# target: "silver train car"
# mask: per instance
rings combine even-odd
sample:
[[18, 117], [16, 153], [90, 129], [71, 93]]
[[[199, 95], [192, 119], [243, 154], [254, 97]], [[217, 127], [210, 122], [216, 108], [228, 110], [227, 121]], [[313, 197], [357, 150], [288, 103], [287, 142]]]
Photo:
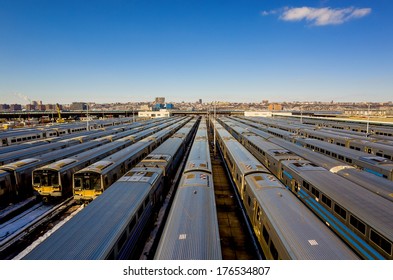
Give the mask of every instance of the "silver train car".
[[[166, 187], [164, 181], [163, 169], [155, 167], [145, 167], [141, 165], [133, 168], [103, 193], [90, 203], [81, 211], [45, 240], [24, 257], [24, 259], [37, 260], [60, 260], [64, 259], [71, 260], [84, 259], [88, 260], [99, 259], [123, 259], [138, 258], [138, 247], [143, 246], [143, 240], [146, 236], [145, 232], [148, 224], [152, 222], [152, 215], [161, 204], [162, 197]], [[159, 147], [166, 145], [166, 155], [170, 155], [171, 160], [167, 163], [174, 166], [166, 170], [176, 170], [185, 152], [184, 142], [188, 135], [194, 131], [195, 126], [184, 132], [183, 142], [177, 137], [168, 139]], [[167, 147], [178, 146], [176, 151]], [[166, 176], [174, 176], [168, 172]]]
[[[243, 144], [263, 162], [270, 161], [270, 166], [275, 165], [280, 172], [274, 173], [286, 186], [290, 190], [300, 198], [306, 205], [364, 259], [392, 259], [392, 247], [393, 219], [389, 213], [393, 211], [393, 206], [392, 202], [335, 174], [304, 159], [271, 157], [267, 159], [267, 155], [272, 144], [255, 135], [243, 135]], [[236, 130], [234, 123], [226, 123], [231, 129]], [[269, 170], [274, 170], [268, 166]]]
[[294, 143], [336, 159], [349, 164], [380, 177], [393, 181], [393, 161], [386, 158], [354, 150], [339, 146], [315, 139], [301, 138], [296, 138]]
[[215, 200], [214, 189], [206, 124], [205, 118], [202, 118], [189, 155], [167, 219], [154, 259], [160, 260], [164, 259], [169, 260], [218, 260], [222, 259], [221, 249]]
[[73, 194], [76, 201], [87, 203], [98, 197], [101, 194], [129, 170], [132, 168], [144, 158], [153, 150], [169, 137], [177, 130], [186, 123], [190, 119], [185, 119], [174, 123], [167, 122], [169, 126], [156, 133], [145, 138], [136, 143], [113, 154], [78, 171], [73, 174]]
[[357, 255], [350, 250], [344, 242], [340, 239], [327, 227], [303, 204], [286, 189], [284, 185], [280, 182], [249, 152], [228, 132], [219, 124], [215, 124], [217, 139], [225, 161], [242, 200], [250, 221], [264, 253], [267, 259], [310, 259], [314, 260], [321, 259], [358, 259]]
[[[252, 137], [247, 138], [246, 133], [250, 136], [258, 136], [279, 146], [276, 149], [284, 148], [298, 155], [303, 159], [305, 159], [326, 169], [356, 184], [389, 200], [393, 201], [393, 181], [388, 180], [352, 166], [320, 153], [315, 152], [302, 146], [293, 143], [276, 137], [268, 133], [250, 126], [250, 121], [231, 118], [230, 119], [221, 118], [228, 126], [227, 130], [234, 132], [234, 136], [261, 161], [264, 160], [257, 156], [263, 152], [258, 146], [259, 142], [264, 142], [263, 140], [257, 137], [251, 138]], [[240, 133], [242, 137], [238, 137]], [[268, 162], [264, 162], [265, 166]]]
[[11, 183], [9, 188], [14, 193], [13, 197], [21, 199], [33, 195], [32, 180], [32, 174], [33, 170], [45, 165], [77, 154], [108, 143], [126, 136], [129, 136], [134, 132], [130, 131], [124, 131], [117, 134], [96, 139], [80, 144], [62, 149], [61, 153], [58, 151], [54, 151], [36, 156], [32, 158], [25, 159], [1, 166], [0, 169], [9, 173], [11, 178]]
[[43, 128], [43, 127], [34, 128], [28, 129], [15, 129], [8, 131], [0, 132], [0, 147], [13, 145], [31, 141], [54, 137], [57, 137], [62, 135], [75, 133], [84, 131], [97, 129], [108, 126], [113, 126], [132, 122], [132, 118], [118, 118], [120, 119], [100, 120], [96, 120], [89, 122], [89, 129], [86, 123], [82, 122], [63, 124], [59, 124]]
[[[378, 176], [385, 178], [389, 180], [393, 180], [393, 162], [385, 157], [374, 155], [355, 150], [354, 146], [350, 146], [351, 149], [347, 149], [343, 143], [337, 143], [338, 145], [332, 144], [319, 139], [312, 139], [301, 137], [293, 133], [275, 128], [267, 128], [261, 127], [259, 128], [273, 135], [295, 143], [319, 152], [326, 154], [326, 155], [340, 160]], [[386, 147], [391, 147], [377, 143], [367, 142], [375, 148], [383, 146]], [[349, 141], [350, 145], [356, 145], [353, 143], [359, 143], [359, 140]], [[379, 150], [381, 153], [377, 153], [380, 154], [384, 152]], [[253, 125], [258, 128], [259, 126]]]
[[45, 138], [56, 137], [57, 135], [57, 131], [53, 129], [47, 129], [43, 130], [37, 129], [14, 129], [16, 130], [12, 130], [4, 132], [0, 132], [0, 147], [14, 145], [30, 141], [39, 140]]
[[[113, 141], [100, 146], [88, 150], [72, 156], [49, 164], [38, 168], [34, 169], [32, 173], [32, 184], [34, 189], [44, 201], [48, 201], [50, 198], [69, 197], [72, 193], [72, 179], [74, 173], [104, 158], [122, 150], [123, 149], [148, 136], [176, 122], [176, 120], [173, 120], [166, 123], [160, 124], [150, 124], [143, 126], [139, 126], [129, 131], [127, 131], [125, 137]], [[121, 135], [125, 132], [117, 134]]]

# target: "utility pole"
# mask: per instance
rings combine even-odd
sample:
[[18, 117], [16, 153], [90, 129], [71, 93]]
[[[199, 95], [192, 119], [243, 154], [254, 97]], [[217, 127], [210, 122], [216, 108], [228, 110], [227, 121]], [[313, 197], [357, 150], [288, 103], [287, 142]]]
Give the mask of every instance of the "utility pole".
[[213, 134], [214, 142], [214, 156], [216, 156], [216, 102], [214, 102], [213, 109], [214, 109], [213, 122], [213, 126], [214, 136]]
[[368, 115], [367, 124], [366, 133], [366, 137], [370, 136], [369, 135], [369, 128], [370, 114], [370, 104], [368, 104]]
[[302, 106], [301, 104], [300, 111], [300, 115], [301, 113], [300, 119], [300, 123], [303, 124], [302, 117]]
[[86, 130], [89, 131], [89, 106], [86, 102], [87, 110], [87, 123]]

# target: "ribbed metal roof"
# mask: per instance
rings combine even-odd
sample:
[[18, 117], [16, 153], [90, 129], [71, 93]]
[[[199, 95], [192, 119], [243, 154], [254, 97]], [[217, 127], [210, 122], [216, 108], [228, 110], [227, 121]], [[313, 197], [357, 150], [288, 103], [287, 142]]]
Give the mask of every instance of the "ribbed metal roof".
[[[174, 260], [178, 259], [189, 260], [195, 260], [222, 259], [217, 217], [216, 214], [216, 209], [213, 186], [207, 188], [206, 183], [212, 183], [211, 175], [206, 175], [206, 173], [197, 172], [193, 172], [186, 175], [195, 175], [196, 179], [192, 182], [186, 179], [181, 181], [172, 207], [159, 245], [156, 252], [155, 259], [159, 259]], [[201, 179], [201, 175], [206, 176], [206, 179]], [[205, 182], [205, 186], [203, 186], [202, 182]]]
[[[343, 259], [359, 259], [348, 247], [305, 206], [276, 179], [273, 176], [261, 173], [256, 173], [247, 176], [246, 179], [249, 188], [254, 194], [263, 210], [280, 238], [281, 242], [289, 252], [290, 258], [302, 260], [311, 260], [330, 259], [334, 260]], [[258, 177], [259, 180], [254, 179]]]
[[326, 195], [363, 221], [368, 224], [383, 235], [390, 240], [393, 240], [393, 204], [392, 202], [349, 181], [344, 178], [330, 172], [321, 168], [321, 170], [317, 169], [305, 170], [297, 167], [293, 164], [300, 161], [288, 161], [283, 163], [284, 165], [293, 170], [308, 182], [313, 185]]
[[[150, 190], [150, 184], [155, 177], [149, 177], [145, 180], [143, 174], [140, 174], [137, 181], [135, 175], [118, 181], [81, 211], [50, 236], [23, 259], [59, 260], [66, 259], [73, 260], [84, 259], [88, 260], [99, 259], [104, 259], [110, 251], [140, 206], [146, 198]], [[154, 169], [160, 175], [161, 169]]]

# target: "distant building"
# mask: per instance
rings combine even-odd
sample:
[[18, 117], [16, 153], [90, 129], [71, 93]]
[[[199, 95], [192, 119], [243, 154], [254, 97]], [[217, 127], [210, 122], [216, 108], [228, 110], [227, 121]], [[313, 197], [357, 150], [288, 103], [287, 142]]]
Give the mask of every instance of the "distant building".
[[10, 105], [6, 104], [0, 104], [0, 110], [5, 111], [5, 110], [9, 110], [10, 109]]
[[281, 104], [273, 103], [268, 105], [268, 110], [271, 111], [279, 111], [283, 110], [283, 108]]
[[172, 109], [174, 109], [174, 105], [171, 103], [167, 103], [166, 105], [165, 103], [165, 108], [169, 110]]
[[270, 117], [272, 116], [272, 112], [270, 111], [245, 111], [244, 114], [244, 116], [257, 117]]
[[202, 99], [199, 99], [199, 102], [197, 103], [202, 104]]
[[156, 97], [155, 99], [155, 103], [161, 104], [165, 104], [165, 97]]
[[22, 105], [18, 104], [11, 104], [10, 106], [10, 110], [13, 111], [21, 111], [22, 109]]
[[138, 117], [145, 118], [158, 118], [169, 117], [171, 116], [171, 112], [164, 109], [162, 109], [158, 111], [139, 111], [138, 113]]
[[82, 110], [86, 110], [87, 108], [87, 104], [83, 102], [74, 102], [70, 105], [70, 109], [71, 111]]
[[160, 103], [156, 103], [155, 105], [154, 103], [152, 110], [154, 111], [158, 111], [162, 109], [164, 109], [164, 104]]

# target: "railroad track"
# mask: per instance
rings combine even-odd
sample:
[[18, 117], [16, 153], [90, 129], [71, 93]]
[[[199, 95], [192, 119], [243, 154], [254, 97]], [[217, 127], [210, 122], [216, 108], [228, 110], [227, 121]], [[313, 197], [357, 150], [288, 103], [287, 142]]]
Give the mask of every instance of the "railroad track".
[[71, 198], [69, 198], [59, 204], [54, 206], [50, 206], [40, 203], [35, 205], [14, 218], [1, 225], [0, 230], [3, 234], [0, 237], [0, 259], [10, 259], [27, 246], [34, 240], [38, 232], [45, 231], [45, 227], [52, 222], [59, 220], [59, 216], [75, 204], [75, 201]]

